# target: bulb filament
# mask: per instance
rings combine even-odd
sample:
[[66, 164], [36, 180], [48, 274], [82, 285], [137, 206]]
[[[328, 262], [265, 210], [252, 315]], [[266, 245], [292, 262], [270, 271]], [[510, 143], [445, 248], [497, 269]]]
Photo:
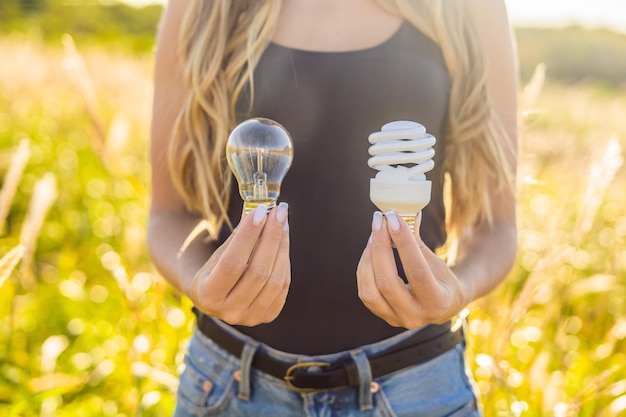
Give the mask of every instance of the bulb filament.
[[266, 149], [260, 147], [256, 149], [257, 168], [257, 172], [254, 173], [253, 178], [254, 183], [253, 188], [253, 200], [257, 201], [262, 200], [267, 200], [268, 198], [267, 175], [264, 171], [264, 160], [266, 156]]

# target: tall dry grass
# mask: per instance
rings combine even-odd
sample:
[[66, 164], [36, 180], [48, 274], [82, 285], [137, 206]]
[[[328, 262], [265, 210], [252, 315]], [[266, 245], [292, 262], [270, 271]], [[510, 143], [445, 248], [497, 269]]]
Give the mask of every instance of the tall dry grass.
[[[0, 173], [8, 191], [2, 191], [6, 232], [0, 239], [0, 336], [0, 414], [23, 416], [129, 415], [170, 416], [178, 371], [191, 321], [188, 300], [180, 299], [153, 270], [144, 248], [148, 198], [148, 132], [151, 91], [151, 59], [96, 50], [79, 50], [67, 36], [57, 49], [23, 37], [0, 39], [0, 48], [13, 62], [0, 66]], [[468, 365], [475, 374], [487, 416], [626, 416], [626, 202], [622, 151], [626, 134], [626, 100], [623, 94], [587, 85], [559, 85], [546, 81], [550, 68], [540, 68], [523, 93], [519, 198], [520, 226], [520, 252], [518, 262], [505, 283], [472, 306], [468, 329]], [[30, 157], [26, 159], [21, 142], [28, 137]], [[33, 274], [24, 280], [25, 270]]]
[[470, 323], [470, 339], [474, 341], [473, 367], [484, 396], [486, 415], [610, 416], [626, 414], [626, 368], [624, 364], [624, 295], [626, 291], [625, 260], [626, 212], [621, 191], [624, 185], [623, 146], [626, 130], [620, 114], [626, 104], [621, 94], [589, 86], [544, 85], [546, 68], [540, 65], [522, 94], [520, 118], [521, 122], [520, 211], [520, 253], [517, 265], [507, 282], [490, 296], [476, 304]]
[[12, 202], [16, 192], [26, 164], [30, 156], [29, 144], [28, 140], [24, 139], [20, 143], [17, 149], [13, 155], [9, 166], [4, 178], [2, 186], [0, 190], [0, 235], [4, 234], [5, 230], [5, 223]]

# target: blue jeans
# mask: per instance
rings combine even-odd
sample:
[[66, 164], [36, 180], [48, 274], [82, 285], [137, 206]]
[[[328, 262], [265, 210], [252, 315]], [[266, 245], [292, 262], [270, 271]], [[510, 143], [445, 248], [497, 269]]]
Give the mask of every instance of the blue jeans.
[[[191, 339], [185, 361], [186, 367], [182, 372], [174, 417], [203, 416], [297, 417], [365, 416], [380, 417], [426, 416], [430, 417], [445, 416], [451, 417], [480, 416], [477, 406], [477, 399], [465, 368], [464, 357], [464, 345], [460, 344], [428, 362], [401, 370], [372, 381], [367, 356], [400, 342], [415, 332], [408, 331], [386, 340], [350, 351], [318, 356], [296, 355], [278, 351], [249, 338], [227, 325], [219, 323], [247, 344], [240, 358], [235, 357], [217, 345], [196, 329]], [[331, 362], [343, 359], [355, 361], [359, 373], [360, 388], [345, 387], [310, 393], [299, 393], [290, 389], [284, 381], [250, 367], [253, 356], [259, 350], [286, 362], [314, 361]]]

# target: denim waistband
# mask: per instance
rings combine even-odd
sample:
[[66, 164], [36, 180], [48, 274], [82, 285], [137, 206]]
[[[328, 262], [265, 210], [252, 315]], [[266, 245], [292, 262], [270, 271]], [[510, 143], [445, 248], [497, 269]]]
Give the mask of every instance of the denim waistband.
[[427, 327], [427, 326], [405, 331], [389, 338], [380, 341], [346, 350], [329, 354], [311, 355], [301, 354], [286, 352], [276, 349], [244, 334], [235, 328], [213, 317], [207, 317], [221, 328], [239, 340], [246, 344], [258, 345], [258, 349], [278, 360], [289, 363], [296, 363], [306, 361], [311, 361], [334, 362], [350, 357], [351, 352], [362, 352], [366, 355], [372, 355], [390, 348], [412, 337]]

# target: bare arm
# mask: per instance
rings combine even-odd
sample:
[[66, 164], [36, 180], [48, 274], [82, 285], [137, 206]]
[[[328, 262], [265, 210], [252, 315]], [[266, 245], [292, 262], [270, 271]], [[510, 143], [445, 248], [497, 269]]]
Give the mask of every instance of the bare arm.
[[[494, 225], [490, 227], [486, 224], [478, 225], [470, 236], [461, 239], [458, 244], [456, 259], [452, 259], [452, 269], [456, 276], [468, 286], [469, 299], [473, 300], [488, 293], [504, 279], [512, 266], [517, 252], [517, 233], [514, 195], [505, 191], [495, 192], [495, 185], [490, 187]], [[488, 92], [496, 115], [507, 135], [499, 140], [510, 141], [509, 145], [515, 152], [511, 157], [516, 159], [517, 141], [517, 63], [512, 36], [503, 0], [473, 0], [468, 3], [470, 7], [470, 17], [475, 23], [481, 43], [488, 74]]]
[[[497, 191], [494, 185], [490, 190], [493, 224], [479, 224], [466, 236], [459, 241], [455, 257], [447, 265], [423, 243], [418, 232], [413, 236], [406, 224], [392, 212], [383, 217], [381, 213], [375, 213], [372, 225], [372, 238], [363, 253], [357, 272], [357, 278], [360, 298], [369, 309], [392, 325], [413, 328], [429, 323], [446, 321], [475, 299], [488, 293], [504, 279], [515, 261], [517, 247], [517, 236], [514, 194], [507, 191]], [[488, 92], [496, 115], [506, 132], [499, 140], [510, 141], [509, 145], [515, 150], [517, 139], [517, 68], [512, 39], [505, 8], [502, 0], [471, 0], [470, 18], [475, 21], [483, 45], [484, 57], [488, 73]], [[392, 251], [392, 244], [396, 244], [409, 285], [405, 285], [398, 275]]]
[[184, 1], [170, 1], [164, 12], [159, 30], [155, 62], [155, 74], [153, 112], [151, 134], [152, 199], [148, 229], [148, 246], [154, 264], [164, 277], [180, 290], [187, 294], [191, 279], [216, 248], [204, 239], [196, 239], [179, 258], [177, 255], [185, 239], [196, 225], [201, 221], [201, 217], [187, 213], [182, 199], [172, 182], [168, 169], [168, 159], [167, 155], [170, 138], [177, 115], [183, 103], [184, 93], [182, 74], [178, 59], [177, 48], [178, 33], [186, 5]]
[[164, 277], [189, 298], [202, 311], [233, 324], [254, 325], [274, 320], [282, 309], [286, 298], [290, 282], [289, 231], [287, 219], [287, 205], [283, 203], [269, 214], [263, 206], [241, 220], [234, 233], [220, 246], [201, 237], [197, 238], [180, 254], [181, 246], [195, 226], [202, 220], [200, 216], [188, 213], [181, 196], [174, 185], [168, 168], [167, 155], [175, 121], [184, 102], [185, 90], [177, 47], [181, 21], [189, 2], [185, 0], [170, 0], [162, 20], [157, 43], [154, 98], [151, 141], [152, 197], [148, 230], [148, 243], [150, 254], [157, 268]]

